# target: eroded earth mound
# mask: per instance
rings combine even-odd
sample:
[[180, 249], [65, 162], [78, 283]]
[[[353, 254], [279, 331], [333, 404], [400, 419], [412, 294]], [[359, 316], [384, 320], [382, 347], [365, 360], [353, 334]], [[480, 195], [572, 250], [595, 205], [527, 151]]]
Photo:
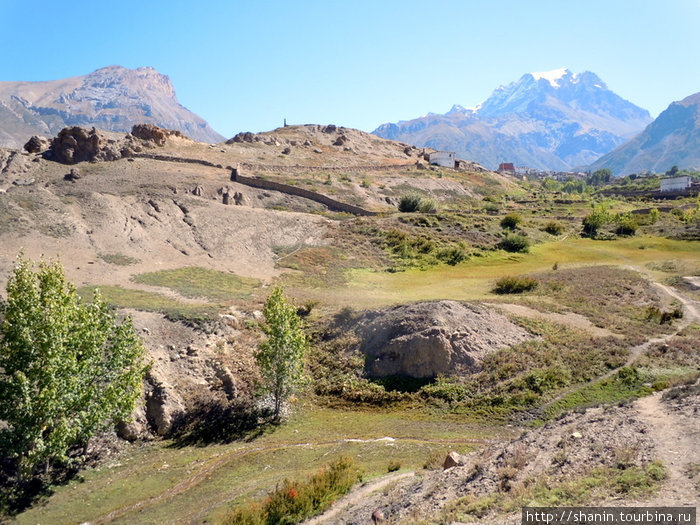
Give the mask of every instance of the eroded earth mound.
[[366, 371], [371, 377], [405, 376], [417, 378], [426, 378], [478, 370], [483, 359], [490, 352], [517, 344], [530, 338], [530, 333], [511, 322], [501, 314], [480, 305], [445, 300], [402, 305], [363, 314], [354, 329], [360, 341], [360, 350], [366, 355]]

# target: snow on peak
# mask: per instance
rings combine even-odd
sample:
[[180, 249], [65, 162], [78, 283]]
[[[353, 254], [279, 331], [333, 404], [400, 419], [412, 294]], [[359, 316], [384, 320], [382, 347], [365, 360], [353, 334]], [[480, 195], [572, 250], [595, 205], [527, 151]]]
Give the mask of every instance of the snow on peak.
[[[542, 72], [535, 72], [531, 73], [535, 80], [545, 79], [549, 82], [552, 87], [559, 87], [559, 80], [572, 73], [566, 68], [561, 68], [550, 71]], [[574, 73], [573, 78], [577, 77]]]

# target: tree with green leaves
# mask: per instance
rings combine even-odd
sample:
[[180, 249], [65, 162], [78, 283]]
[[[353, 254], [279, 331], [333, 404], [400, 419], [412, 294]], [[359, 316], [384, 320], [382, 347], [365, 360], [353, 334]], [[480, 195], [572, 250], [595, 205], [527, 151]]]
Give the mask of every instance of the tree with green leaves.
[[612, 178], [612, 171], [607, 168], [602, 168], [592, 173], [587, 179], [587, 183], [593, 186], [599, 186], [608, 183]]
[[7, 284], [7, 298], [0, 300], [0, 418], [6, 425], [0, 431], [0, 456], [10, 463], [14, 472], [8, 473], [22, 484], [37, 474], [48, 473], [51, 467], [71, 464], [74, 450], [86, 447], [91, 436], [111, 424], [128, 419], [140, 394], [146, 367], [144, 363], [144, 348], [129, 319], [119, 324], [97, 292], [91, 302], [83, 301], [72, 284], [66, 280], [62, 266], [57, 262], [41, 262], [35, 272], [33, 263], [20, 255]]
[[271, 395], [274, 402], [274, 420], [279, 421], [283, 402], [304, 382], [304, 358], [308, 345], [308, 340], [303, 327], [303, 323], [294, 306], [290, 304], [282, 289], [278, 287], [272, 291], [266, 302], [263, 312], [265, 319], [263, 330], [267, 338], [260, 344], [256, 358], [263, 380], [263, 391]]

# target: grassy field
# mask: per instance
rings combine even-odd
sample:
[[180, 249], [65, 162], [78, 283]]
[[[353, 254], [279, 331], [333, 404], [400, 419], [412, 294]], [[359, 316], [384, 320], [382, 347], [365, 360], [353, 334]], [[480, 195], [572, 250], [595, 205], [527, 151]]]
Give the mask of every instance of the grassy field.
[[[441, 458], [451, 449], [464, 453], [482, 445], [487, 439], [510, 436], [510, 430], [444, 414], [420, 410], [364, 410], [334, 409], [298, 401], [291, 422], [277, 427], [267, 427], [261, 433], [227, 443], [211, 444], [207, 446], [180, 446], [174, 441], [155, 442], [132, 449], [100, 468], [83, 471], [82, 479], [57, 488], [49, 506], [38, 505], [17, 517], [17, 524], [99, 522], [114, 511], [113, 523], [170, 524], [175, 515], [180, 523], [205, 523], [219, 520], [231, 505], [255, 497], [263, 496], [286, 477], [298, 478], [314, 472], [328, 462], [343, 455], [352, 456], [363, 470], [365, 479], [386, 473], [391, 463], [399, 462], [401, 469], [422, 468], [426, 461], [437, 455]], [[159, 498], [126, 512], [125, 508], [164, 494]]]
[[530, 253], [516, 254], [500, 251], [493, 251], [482, 257], [476, 257], [455, 266], [442, 265], [421, 270], [412, 269], [396, 273], [372, 270], [350, 270], [348, 287], [319, 292], [318, 298], [328, 301], [348, 303], [361, 307], [371, 307], [408, 301], [438, 299], [477, 300], [495, 297], [490, 293], [495, 280], [504, 275], [515, 275], [548, 270], [556, 263], [561, 268], [585, 265], [602, 264], [643, 266], [653, 261], [676, 260], [693, 266], [696, 273], [700, 268], [700, 243], [692, 241], [683, 241], [654, 237], [636, 237], [611, 241], [600, 241], [582, 238], [568, 238], [562, 241], [553, 241], [532, 246]]
[[198, 267], [184, 267], [176, 269], [154, 272], [137, 275], [133, 278], [133, 282], [168, 288], [188, 298], [204, 298], [214, 302], [225, 302], [237, 299], [249, 297], [260, 284], [258, 280], [250, 278], [238, 276], [234, 274]]

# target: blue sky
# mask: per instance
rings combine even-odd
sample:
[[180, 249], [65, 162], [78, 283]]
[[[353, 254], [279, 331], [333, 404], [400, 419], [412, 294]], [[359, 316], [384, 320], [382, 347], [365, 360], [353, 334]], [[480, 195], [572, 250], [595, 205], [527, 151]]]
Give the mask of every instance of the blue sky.
[[436, 0], [429, 2], [383, 0], [342, 2], [332, 1], [186, 1], [174, 0], [74, 1], [68, 4], [53, 1], [0, 0], [0, 47], [3, 51], [0, 80], [46, 80], [86, 74], [100, 67], [117, 64], [129, 67], [151, 66], [172, 78], [180, 103], [204, 118], [218, 131], [228, 137], [240, 131], [262, 131], [280, 126], [285, 116], [289, 123], [334, 123], [370, 131], [381, 123], [417, 117], [428, 112], [446, 112], [454, 103], [472, 107], [486, 98], [494, 88], [518, 79], [523, 73], [569, 67], [573, 72], [594, 71], [614, 92], [657, 115], [671, 102], [700, 91], [700, 0], [618, 0], [556, 1], [490, 0], [476, 1]]

